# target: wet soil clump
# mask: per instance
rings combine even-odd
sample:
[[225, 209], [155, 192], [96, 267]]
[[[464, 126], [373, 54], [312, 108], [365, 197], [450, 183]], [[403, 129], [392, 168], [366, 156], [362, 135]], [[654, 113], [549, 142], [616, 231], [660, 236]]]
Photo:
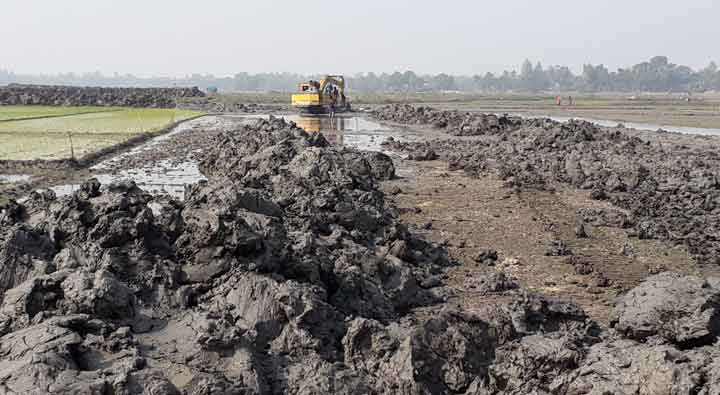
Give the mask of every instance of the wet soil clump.
[[[23, 204], [8, 200], [0, 208], [0, 393], [243, 394], [493, 394], [714, 393], [720, 390], [715, 342], [718, 334], [717, 282], [659, 274], [624, 296], [615, 308], [613, 328], [603, 331], [574, 303], [525, 291], [512, 277], [500, 272], [472, 282], [488, 301], [482, 308], [461, 310], [446, 301], [442, 273], [455, 265], [444, 247], [429, 242], [398, 222], [398, 212], [377, 186], [380, 180], [396, 178], [394, 162], [386, 155], [330, 146], [321, 134], [309, 134], [290, 123], [274, 118], [211, 136], [215, 144], [198, 156], [208, 181], [190, 186], [184, 202], [146, 194], [130, 181], [103, 185], [92, 179], [71, 195], [57, 199], [52, 192], [34, 193]], [[657, 294], [668, 303], [647, 304], [644, 297]], [[480, 259], [494, 262], [498, 255], [489, 249]], [[495, 294], [507, 295], [507, 303], [490, 302]]]
[[523, 118], [504, 115], [469, 113], [457, 111], [445, 111], [423, 106], [399, 105], [392, 105], [378, 108], [372, 111], [372, 115], [380, 120], [409, 125], [417, 124], [422, 125], [429, 125], [437, 129], [441, 129], [453, 136], [473, 136], [482, 134], [512, 131], [523, 125]]
[[219, 113], [230, 114], [234, 113], [245, 114], [272, 114], [280, 112], [287, 112], [291, 110], [290, 105], [276, 104], [252, 103], [246, 103], [238, 102], [215, 96], [199, 96], [195, 97], [187, 97], [182, 99], [179, 104], [179, 108], [191, 110], [200, 111], [207, 113]]
[[192, 88], [117, 88], [95, 87], [83, 87], [40, 85], [11, 84], [0, 88], [0, 105], [34, 105], [57, 106], [94, 106], [127, 107], [174, 108], [179, 100], [194, 97], [201, 97], [205, 94], [196, 87]]
[[[424, 158], [430, 152], [447, 162], [450, 170], [462, 170], [472, 175], [495, 173], [511, 188], [551, 190], [560, 183], [587, 191], [595, 199], [606, 200], [630, 213], [617, 224], [627, 229], [631, 236], [641, 239], [655, 239], [686, 246], [700, 263], [720, 264], [720, 243], [715, 235], [720, 231], [720, 184], [717, 169], [720, 164], [720, 143], [701, 137], [686, 137], [678, 144], [664, 144], [663, 140], [642, 138], [623, 128], [605, 128], [583, 121], [558, 122], [547, 119], [519, 119], [406, 106], [387, 106], [375, 110], [374, 115], [379, 119], [411, 124], [432, 124], [453, 136], [474, 136], [470, 138], [441, 138], [419, 142], [387, 141], [386, 148], [408, 153], [410, 158]], [[585, 212], [588, 222], [605, 221], [606, 212]], [[468, 134], [466, 125], [474, 125]]]

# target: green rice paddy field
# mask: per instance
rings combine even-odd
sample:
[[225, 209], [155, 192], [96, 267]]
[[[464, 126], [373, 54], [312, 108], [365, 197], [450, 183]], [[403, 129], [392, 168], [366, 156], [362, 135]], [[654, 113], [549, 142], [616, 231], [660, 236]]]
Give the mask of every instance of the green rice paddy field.
[[150, 109], [91, 107], [54, 107], [32, 106], [0, 106], [0, 160], [24, 160], [69, 158], [71, 154], [71, 142], [76, 157], [103, 148], [120, 143], [140, 133], [156, 131], [174, 122], [196, 116], [200, 112], [171, 109]]

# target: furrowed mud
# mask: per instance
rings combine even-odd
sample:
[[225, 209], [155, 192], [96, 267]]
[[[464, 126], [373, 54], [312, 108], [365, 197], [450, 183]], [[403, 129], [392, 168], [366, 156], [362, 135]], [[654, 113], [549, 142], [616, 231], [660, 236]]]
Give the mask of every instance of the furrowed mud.
[[[705, 217], [705, 226], [714, 226], [711, 214], [675, 220], [675, 206], [662, 212], [657, 195], [671, 185], [671, 173], [682, 175], [678, 192], [668, 192], [666, 199], [692, 198], [679, 208], [704, 209], [694, 194], [711, 192], [699, 173], [678, 173], [673, 166], [690, 166], [690, 153], [676, 147], [657, 147], [622, 131], [600, 130], [589, 124], [534, 121], [488, 115], [471, 120], [462, 115], [421, 110], [397, 107], [376, 110], [376, 118], [437, 127], [449, 133], [428, 142], [387, 141], [385, 147], [411, 153], [409, 160], [395, 160], [381, 152], [364, 151], [331, 144], [323, 134], [306, 132], [295, 124], [272, 117], [213, 131], [184, 156], [193, 156], [206, 180], [186, 187], [184, 201], [148, 194], [131, 181], [102, 184], [90, 179], [70, 195], [58, 198], [51, 192], [33, 192], [27, 201], [0, 203], [0, 356], [0, 390], [10, 393], [305, 394], [605, 394], [690, 394], [719, 392], [717, 337], [720, 329], [720, 282], [669, 272], [643, 278], [611, 306], [607, 325], [597, 323], [577, 302], [537, 292], [515, 277], [520, 261], [497, 252], [498, 246], [466, 245], [465, 240], [432, 241], [446, 224], [426, 217], [417, 227], [410, 216], [422, 217], [433, 205], [404, 206], [393, 203], [431, 198], [420, 194], [429, 188], [438, 201], [447, 201], [438, 188], [460, 179], [438, 173], [447, 184], [402, 184], [430, 172], [424, 165], [440, 159], [473, 178], [497, 175], [508, 202], [533, 189], [544, 195], [563, 185], [577, 187], [604, 203], [628, 208], [624, 211], [586, 212], [588, 226], [572, 230], [577, 238], [598, 237], [594, 222], [628, 229], [639, 238], [656, 238], [687, 245], [700, 260], [716, 247], [710, 238], [673, 239], [678, 229], [696, 229], [693, 222]], [[542, 247], [547, 259], [572, 259], [574, 246], [559, 238]], [[472, 248], [472, 261], [491, 270], [457, 278], [470, 264], [464, 251]], [[475, 212], [457, 210], [453, 223], [475, 222]], [[712, 148], [688, 147], [713, 166]], [[457, 293], [473, 289], [473, 305], [457, 303]], [[634, 197], [644, 199], [645, 209], [627, 203]], [[491, 228], [473, 224], [472, 229], [489, 232]], [[664, 224], [667, 234], [656, 231]]]
[[[438, 156], [448, 162], [449, 169], [461, 169], [470, 174], [496, 172], [508, 187], [541, 189], [552, 188], [559, 183], [586, 190], [593, 199], [606, 200], [628, 212], [627, 217], [618, 220], [636, 238], [665, 240], [686, 246], [700, 263], [719, 264], [720, 243], [715, 236], [720, 230], [720, 187], [718, 173], [720, 140], [714, 138], [673, 134], [659, 138], [622, 128], [603, 128], [584, 121], [557, 122], [547, 119], [528, 119], [489, 115], [480, 115], [420, 108], [395, 106], [378, 109], [374, 115], [382, 120], [429, 124], [455, 136], [477, 136], [472, 140], [439, 139], [417, 143], [389, 142], [389, 148], [407, 152], [416, 159], [426, 159]], [[586, 212], [587, 220], [593, 222], [607, 221], [603, 212]]]

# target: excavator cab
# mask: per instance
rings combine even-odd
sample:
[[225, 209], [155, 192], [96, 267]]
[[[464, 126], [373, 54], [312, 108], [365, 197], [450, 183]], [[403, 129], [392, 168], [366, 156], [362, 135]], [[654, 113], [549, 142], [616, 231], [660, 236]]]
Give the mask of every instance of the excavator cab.
[[350, 106], [344, 92], [345, 84], [344, 77], [339, 75], [329, 75], [318, 81], [313, 80], [299, 84], [298, 92], [292, 95], [292, 106], [297, 109], [302, 113], [309, 114], [331, 114], [348, 111], [350, 110]]

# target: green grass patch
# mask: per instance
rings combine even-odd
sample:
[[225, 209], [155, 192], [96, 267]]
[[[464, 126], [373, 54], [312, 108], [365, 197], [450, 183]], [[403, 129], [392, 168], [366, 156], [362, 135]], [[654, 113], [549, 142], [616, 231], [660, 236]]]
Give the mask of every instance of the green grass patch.
[[70, 107], [42, 106], [0, 106], [0, 121], [5, 121], [9, 120], [33, 118], [48, 117], [54, 117], [81, 114], [115, 111], [119, 109], [115, 107], [100, 107], [92, 106]]
[[157, 131], [172, 123], [201, 114], [195, 111], [168, 109], [123, 109], [118, 111], [88, 113], [70, 116], [16, 121], [0, 122], [0, 159], [13, 160], [56, 159], [69, 158], [71, 154], [71, 140], [75, 156], [78, 157], [96, 150], [122, 142], [140, 133]]

